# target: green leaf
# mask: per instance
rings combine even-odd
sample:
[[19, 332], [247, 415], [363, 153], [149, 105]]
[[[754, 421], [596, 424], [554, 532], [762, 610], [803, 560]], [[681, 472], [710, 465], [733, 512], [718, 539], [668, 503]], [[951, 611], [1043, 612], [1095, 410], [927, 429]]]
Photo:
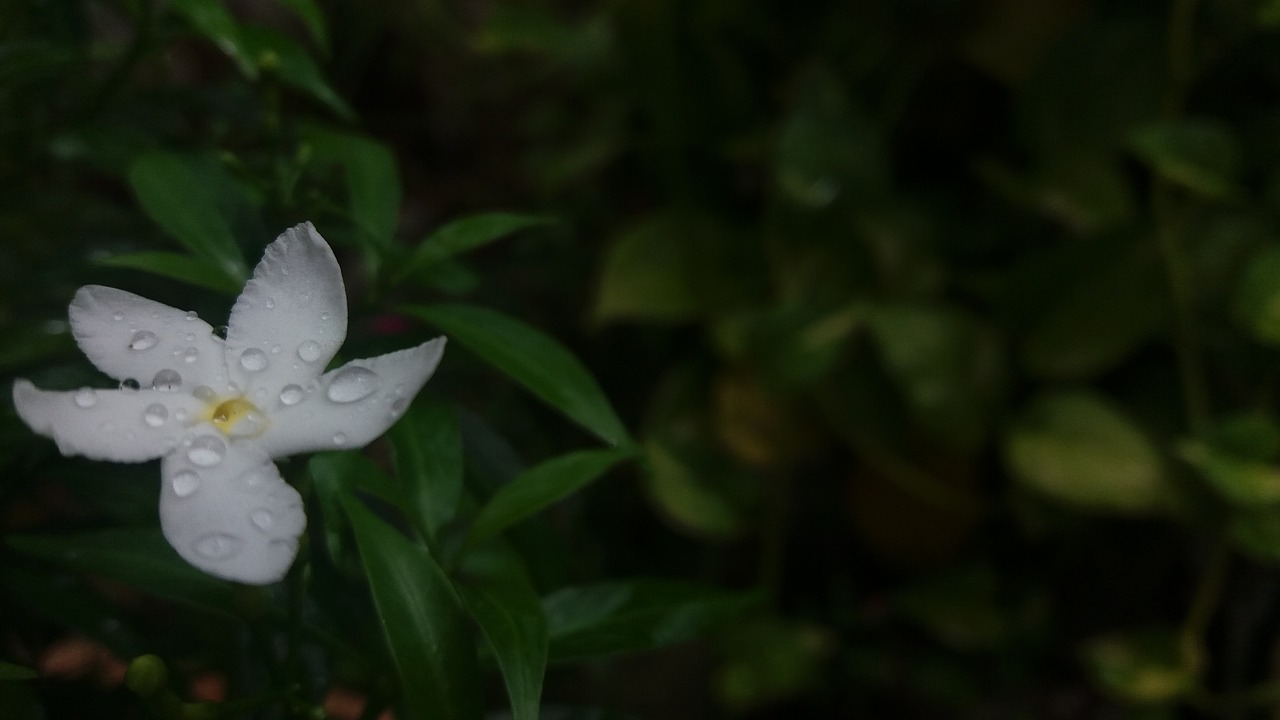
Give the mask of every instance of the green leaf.
[[1257, 341], [1271, 347], [1280, 346], [1280, 246], [1272, 244], [1262, 248], [1249, 259], [1241, 277], [1236, 285], [1232, 302], [1232, 309], [1237, 322]]
[[327, 24], [320, 8], [314, 0], [280, 0], [299, 15], [318, 45], [327, 52], [330, 47], [330, 41]]
[[635, 320], [670, 323], [691, 321], [742, 303], [754, 295], [753, 279], [755, 275], [750, 256], [752, 242], [729, 229], [720, 218], [678, 211], [662, 211], [642, 219], [621, 231], [611, 242], [605, 257], [592, 316], [596, 321]]
[[0, 661], [0, 681], [13, 681], [34, 679], [39, 675], [33, 670], [23, 666]]
[[13, 318], [0, 327], [0, 373], [9, 374], [25, 368], [47, 363], [56, 356], [70, 354], [75, 350], [75, 344], [66, 324], [59, 321], [55, 323], [37, 322]]
[[1227, 499], [1242, 505], [1262, 505], [1280, 502], [1280, 470], [1272, 463], [1243, 458], [1201, 442], [1188, 440], [1178, 444], [1178, 454], [1191, 465], [1195, 467], [1208, 482]]
[[207, 261], [173, 252], [155, 251], [121, 254], [95, 259], [99, 265], [140, 270], [233, 296], [237, 295], [242, 289], [242, 283], [224, 275], [219, 268]]
[[1017, 480], [1056, 499], [1099, 509], [1131, 513], [1149, 512], [1160, 508], [1167, 499], [1168, 488], [1159, 455], [1149, 439], [1126, 417], [1102, 397], [1079, 392], [1062, 392], [1037, 398], [1009, 432], [1004, 447], [1006, 461]]
[[233, 615], [232, 584], [205, 574], [182, 560], [163, 537], [158, 529], [113, 529], [66, 535], [39, 535], [7, 536], [5, 544], [23, 554], [49, 561], [70, 570], [98, 574], [192, 607]]
[[458, 589], [467, 609], [479, 625], [497, 660], [506, 684], [512, 707], [513, 720], [535, 720], [539, 717], [540, 701], [548, 654], [548, 633], [546, 620], [540, 600], [524, 568], [514, 553], [477, 552], [470, 554], [465, 568], [468, 578]]
[[162, 151], [154, 151], [137, 157], [129, 167], [128, 180], [142, 207], [154, 222], [194, 254], [215, 266], [228, 282], [241, 287], [249, 275], [227, 218], [216, 202], [234, 184], [220, 167], [207, 159], [188, 157]]
[[262, 73], [274, 72], [280, 81], [316, 99], [344, 121], [352, 121], [355, 117], [354, 111], [328, 83], [317, 65], [305, 48], [287, 36], [265, 27], [244, 25], [241, 29], [241, 39], [245, 47], [249, 49]]
[[551, 459], [525, 471], [511, 482], [499, 489], [479, 513], [470, 531], [469, 542], [475, 544], [495, 535], [501, 531], [576, 491], [601, 475], [617, 463], [634, 454], [630, 448], [580, 451]]
[[405, 706], [410, 720], [475, 720], [481, 716], [481, 701], [475, 646], [457, 595], [448, 577], [423, 545], [414, 543], [380, 519], [352, 495], [342, 497], [366, 572], [385, 638], [399, 678]]
[[397, 475], [406, 486], [410, 505], [416, 519], [431, 538], [438, 538], [442, 530], [455, 516], [463, 489], [463, 449], [457, 416], [452, 407], [431, 394], [424, 394], [419, 396], [406, 413], [392, 428], [389, 434], [393, 449]]
[[486, 361], [518, 382], [565, 415], [610, 444], [625, 445], [631, 442], [629, 435], [596, 382], [582, 363], [557, 342], [540, 331], [522, 322], [488, 309], [461, 304], [439, 304], [427, 306], [407, 306], [403, 310], [436, 326]]
[[678, 524], [702, 535], [722, 539], [734, 537], [741, 532], [745, 524], [742, 511], [709, 482], [713, 478], [722, 477], [731, 471], [726, 460], [699, 447], [689, 448], [680, 453], [671, 443], [653, 439], [644, 444], [649, 471], [646, 476], [647, 486], [654, 502]]
[[1152, 123], [1137, 130], [1130, 136], [1130, 145], [1135, 153], [1150, 165], [1155, 172], [1167, 180], [1212, 198], [1222, 198], [1232, 194], [1239, 161], [1238, 147], [1234, 139], [1225, 128], [1216, 123], [1197, 120], [1177, 120]]
[[384, 249], [392, 245], [398, 225], [402, 191], [395, 159], [388, 146], [358, 135], [344, 132], [313, 124], [305, 126], [300, 131], [303, 137], [311, 146], [317, 161], [337, 164], [344, 170], [351, 216], [357, 228], [361, 242], [368, 247]]
[[564, 588], [543, 599], [551, 639], [550, 652], [553, 660], [559, 661], [655, 648], [688, 640], [735, 621], [745, 612], [758, 604], [761, 599], [757, 593], [728, 591], [676, 581], [647, 579], [638, 579]]
[[1273, 506], [1239, 513], [1232, 517], [1227, 526], [1228, 535], [1236, 546], [1252, 556], [1275, 563], [1280, 562], [1280, 511]]
[[464, 253], [492, 242], [502, 237], [527, 228], [550, 224], [555, 221], [550, 217], [503, 212], [492, 212], [458, 219], [438, 229], [419, 244], [403, 267], [397, 273], [395, 282], [399, 283], [405, 279], [458, 254]]
[[1113, 695], [1139, 703], [1167, 702], [1190, 693], [1198, 686], [1199, 663], [1178, 634], [1170, 632], [1146, 631], [1121, 635], [1113, 635], [1093, 640], [1086, 644], [1082, 653], [1085, 664], [1100, 687]]
[[241, 27], [230, 12], [220, 0], [173, 0], [167, 5], [184, 16], [188, 23], [198, 32], [204, 36], [235, 61], [242, 73], [249, 79], [256, 79], [258, 70], [256, 59], [251, 49], [246, 46], [241, 35]]
[[318, 484], [334, 490], [338, 496], [358, 490], [374, 496], [408, 514], [410, 506], [409, 498], [403, 485], [390, 477], [370, 458], [358, 452], [346, 451], [314, 453], [309, 462], [309, 471]]

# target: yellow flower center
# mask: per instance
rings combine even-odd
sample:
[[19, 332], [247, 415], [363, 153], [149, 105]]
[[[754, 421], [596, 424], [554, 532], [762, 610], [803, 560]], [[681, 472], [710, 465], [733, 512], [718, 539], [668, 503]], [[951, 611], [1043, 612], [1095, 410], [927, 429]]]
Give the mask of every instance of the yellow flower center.
[[206, 419], [212, 422], [215, 427], [228, 436], [239, 437], [253, 437], [261, 434], [266, 428], [268, 424], [266, 416], [254, 404], [242, 397], [234, 397], [227, 399], [213, 398], [207, 400], [210, 409], [206, 412]]

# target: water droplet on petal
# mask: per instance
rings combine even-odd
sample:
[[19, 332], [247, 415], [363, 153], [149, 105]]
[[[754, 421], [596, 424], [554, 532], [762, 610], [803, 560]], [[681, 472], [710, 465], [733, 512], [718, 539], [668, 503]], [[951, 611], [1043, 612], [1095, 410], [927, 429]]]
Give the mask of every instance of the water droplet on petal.
[[299, 358], [308, 363], [314, 362], [320, 357], [321, 351], [320, 345], [315, 340], [308, 340], [299, 345], [297, 351]]
[[205, 385], [199, 385], [192, 392], [193, 396], [202, 401], [207, 403], [211, 403], [218, 398], [213, 389]]
[[277, 354], [281, 352], [281, 346], [278, 344], [274, 344], [271, 348], [270, 352], [273, 354]]
[[195, 336], [193, 333], [189, 333], [184, 336], [185, 341], [188, 342], [194, 342], [195, 340]]
[[267, 309], [272, 309], [275, 307], [275, 303], [273, 299], [269, 298], [266, 299], [264, 304]]
[[188, 321], [194, 321], [198, 319], [198, 314], [194, 311], [187, 311], [184, 318]]
[[378, 375], [367, 368], [356, 366], [349, 366], [337, 372], [330, 382], [325, 394], [331, 401], [339, 403], [348, 403], [357, 401], [369, 396], [376, 391], [380, 383]]
[[187, 497], [193, 494], [199, 488], [200, 482], [200, 478], [195, 472], [188, 470], [184, 470], [173, 476], [170, 482], [173, 493], [179, 497]]
[[178, 408], [174, 414], [175, 419], [179, 422], [185, 421], [187, 417], [187, 413], [185, 409]]
[[304, 389], [294, 383], [286, 386], [281, 390], [280, 397], [281, 403], [287, 406], [297, 405], [304, 398]]
[[117, 311], [112, 314], [112, 319], [115, 321], [122, 321], [124, 318], [124, 313], [120, 311]]
[[96, 405], [98, 400], [96, 393], [92, 388], [84, 387], [77, 391], [73, 397], [73, 400], [76, 406], [87, 409]]
[[144, 351], [156, 346], [159, 340], [158, 336], [154, 333], [146, 330], [142, 330], [134, 333], [130, 341], [129, 346], [130, 350], [137, 351]]
[[195, 347], [188, 347], [183, 353], [182, 360], [188, 364], [193, 363], [198, 359], [199, 353]]
[[126, 378], [119, 383], [119, 390], [132, 392], [140, 389], [140, 384], [135, 378]]
[[170, 369], [161, 369], [155, 376], [152, 383], [152, 387], [162, 392], [174, 392], [180, 389], [182, 381], [181, 375], [177, 371]]
[[392, 403], [391, 409], [394, 413], [398, 414], [404, 411], [408, 404], [408, 398], [401, 398]]
[[348, 442], [348, 438], [346, 434], [342, 433], [336, 433], [333, 437], [333, 441], [336, 446], [344, 446]]
[[148, 406], [144, 411], [143, 418], [146, 424], [151, 427], [158, 427], [164, 424], [167, 419], [169, 414], [167, 409], [163, 404], [155, 403]]
[[323, 321], [328, 321], [331, 317], [329, 312], [322, 312], [319, 318]]
[[274, 523], [274, 515], [270, 510], [263, 508], [252, 511], [250, 517], [251, 521], [260, 529], [264, 531], [269, 530]]
[[269, 476], [265, 473], [258, 469], [254, 468], [240, 476], [238, 483], [245, 489], [251, 492], [259, 492], [268, 485]]
[[218, 464], [223, 458], [226, 452], [226, 444], [218, 438], [213, 436], [203, 436], [194, 440], [187, 452], [187, 457], [193, 464], [204, 467], [210, 467]]
[[242, 544], [241, 540], [231, 535], [219, 533], [212, 533], [201, 537], [194, 543], [193, 548], [196, 553], [205, 558], [212, 560], [226, 559], [236, 554]]
[[244, 351], [240, 358], [240, 364], [246, 370], [252, 372], [257, 372], [263, 370], [267, 365], [267, 358], [266, 354], [263, 350], [256, 348], [249, 348]]

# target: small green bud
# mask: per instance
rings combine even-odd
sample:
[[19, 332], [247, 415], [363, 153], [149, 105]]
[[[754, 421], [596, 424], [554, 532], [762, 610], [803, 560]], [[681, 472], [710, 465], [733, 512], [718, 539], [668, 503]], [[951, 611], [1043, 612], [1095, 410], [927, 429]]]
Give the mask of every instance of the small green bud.
[[165, 688], [168, 683], [168, 677], [167, 668], [163, 660], [157, 656], [148, 654], [137, 657], [130, 663], [125, 676], [125, 684], [133, 692], [143, 698], [149, 698]]

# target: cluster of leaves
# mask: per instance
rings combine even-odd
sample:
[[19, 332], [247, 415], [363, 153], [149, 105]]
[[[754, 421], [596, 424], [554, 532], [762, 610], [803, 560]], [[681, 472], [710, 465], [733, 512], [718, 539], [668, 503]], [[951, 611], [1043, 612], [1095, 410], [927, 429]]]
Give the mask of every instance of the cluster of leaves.
[[[15, 110], [0, 124], [0, 172], [5, 188], [0, 218], [16, 253], [4, 263], [0, 371], [62, 389], [97, 382], [69, 339], [64, 307], [75, 287], [89, 281], [129, 288], [181, 307], [224, 308], [246, 282], [250, 262], [280, 228], [311, 218], [345, 259], [354, 321], [345, 351], [359, 358], [441, 331], [452, 340], [446, 366], [389, 434], [367, 452], [321, 453], [283, 469], [307, 499], [309, 523], [303, 551], [285, 583], [265, 589], [242, 587], [206, 576], [181, 562], [157, 530], [154, 468], [110, 466], [60, 457], [50, 443], [34, 443], [13, 412], [3, 417], [5, 483], [0, 489], [0, 606], [6, 619], [0, 654], [0, 714], [7, 718], [135, 716], [140, 705], [161, 717], [322, 717], [321, 701], [336, 687], [355, 688], [366, 695], [365, 718], [392, 707], [403, 718], [475, 718], [498, 704], [483, 693], [482, 670], [495, 668], [504, 681], [513, 718], [538, 718], [547, 665], [655, 647], [690, 638], [748, 608], [754, 596], [676, 580], [579, 578], [567, 553], [547, 554], [563, 533], [537, 514], [637, 455], [637, 446], [585, 365], [553, 337], [513, 317], [462, 300], [482, 283], [463, 255], [515, 232], [549, 225], [546, 217], [504, 212], [467, 216], [406, 243], [401, 238], [402, 184], [396, 156], [388, 146], [353, 129], [355, 112], [320, 70], [330, 48], [330, 24], [313, 0], [288, 0], [266, 18], [245, 19], [214, 0], [12, 3], [0, 11], [0, 102]], [[465, 396], [493, 383], [486, 365], [584, 430], [604, 448], [563, 451], [528, 467], [499, 424], [466, 407]], [[132, 664], [124, 680], [134, 696], [86, 699], [67, 682], [29, 670], [66, 633], [88, 638]], [[225, 700], [190, 703], [189, 680], [213, 671], [230, 686]]]

